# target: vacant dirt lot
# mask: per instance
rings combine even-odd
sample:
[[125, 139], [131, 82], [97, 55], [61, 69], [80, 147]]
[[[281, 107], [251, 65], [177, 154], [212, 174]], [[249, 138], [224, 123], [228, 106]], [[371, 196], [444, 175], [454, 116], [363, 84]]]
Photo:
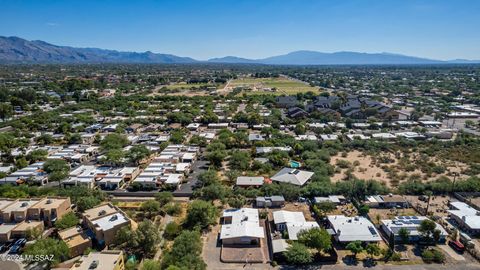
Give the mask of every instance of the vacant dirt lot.
[[397, 216], [414, 216], [419, 214], [412, 208], [402, 209], [386, 209], [370, 208], [370, 210], [368, 214], [373, 223], [377, 225], [381, 223], [379, 222], [384, 219], [392, 219]]
[[[429, 209], [428, 210], [431, 215], [439, 216], [444, 217], [448, 216], [448, 204], [451, 199], [449, 196], [431, 196], [430, 201]], [[427, 202], [419, 199], [419, 196], [405, 196], [406, 200], [414, 207], [420, 210], [421, 212], [425, 210], [427, 206]], [[455, 198], [454, 200], [451, 201], [455, 201]]]
[[[416, 153], [406, 155], [383, 152], [374, 156], [356, 150], [345, 153], [341, 153], [331, 158], [330, 162], [336, 169], [336, 174], [330, 179], [335, 182], [347, 179], [349, 174], [359, 179], [367, 180], [372, 179], [383, 182], [390, 187], [398, 186], [400, 182], [412, 179], [427, 181], [435, 180], [442, 176], [452, 178], [453, 173], [458, 173], [460, 178], [466, 178], [466, 175], [461, 174], [467, 167], [467, 165], [459, 162], [450, 161], [435, 159], [429, 159]], [[438, 173], [425, 171], [423, 163], [428, 163], [439, 167], [439, 169], [444, 171]], [[401, 159], [397, 158], [401, 155]]]

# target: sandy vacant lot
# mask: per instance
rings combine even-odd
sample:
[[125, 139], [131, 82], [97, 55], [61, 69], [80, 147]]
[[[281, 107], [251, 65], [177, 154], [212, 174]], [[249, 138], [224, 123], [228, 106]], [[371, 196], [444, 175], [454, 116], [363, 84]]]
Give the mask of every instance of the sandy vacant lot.
[[[444, 173], [427, 175], [418, 168], [411, 171], [404, 170], [394, 154], [386, 152], [375, 157], [375, 158], [362, 152], [356, 150], [347, 153], [346, 157], [342, 157], [342, 152], [331, 158], [330, 164], [336, 167], [336, 174], [330, 179], [334, 182], [341, 181], [346, 178], [349, 171], [352, 175], [359, 179], [367, 180], [372, 179], [383, 182], [388, 186], [396, 186], [401, 182], [413, 177], [426, 181], [434, 180], [441, 176], [446, 176], [451, 178], [451, 173], [459, 173], [461, 178], [469, 177], [460, 173], [468, 167], [467, 165], [457, 162], [447, 161], [443, 161], [435, 159], [431, 159], [430, 161], [443, 166], [447, 169]], [[417, 160], [421, 158], [418, 154], [412, 154], [408, 163], [416, 164]], [[387, 157], [392, 162], [386, 163], [380, 163], [378, 159]], [[349, 163], [349, 168], [340, 168], [339, 164], [346, 161]]]

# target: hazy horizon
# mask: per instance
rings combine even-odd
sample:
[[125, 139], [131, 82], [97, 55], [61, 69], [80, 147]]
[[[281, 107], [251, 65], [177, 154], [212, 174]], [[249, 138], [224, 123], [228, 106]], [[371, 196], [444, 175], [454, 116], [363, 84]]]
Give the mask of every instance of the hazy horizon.
[[229, 0], [187, 1], [69, 1], [0, 1], [0, 36], [16, 36], [30, 40], [40, 40], [57, 45], [77, 47], [88, 47], [126, 51], [165, 53], [205, 60], [212, 58], [228, 56], [256, 59], [302, 50], [325, 52], [329, 53], [343, 51], [374, 53], [386, 52], [439, 60], [468, 59], [480, 60], [480, 36], [475, 33], [480, 25], [480, 1], [411, 1], [407, 0], [381, 1], [376, 0], [360, 1], [233, 1]]

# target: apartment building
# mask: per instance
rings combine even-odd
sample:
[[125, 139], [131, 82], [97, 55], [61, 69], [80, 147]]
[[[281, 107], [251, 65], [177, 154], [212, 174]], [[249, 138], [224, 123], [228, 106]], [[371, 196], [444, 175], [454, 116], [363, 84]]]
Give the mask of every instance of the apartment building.
[[119, 250], [106, 250], [99, 252], [92, 252], [85, 256], [82, 256], [79, 261], [77, 261], [69, 270], [89, 270], [93, 269], [110, 270], [125, 270], [125, 265], [123, 255], [123, 251]]
[[87, 210], [83, 214], [83, 223], [87, 230], [87, 234], [94, 236], [95, 243], [101, 246], [107, 246], [113, 243], [115, 235], [122, 227], [127, 226], [131, 227], [135, 229], [136, 227], [136, 223], [128, 218], [126, 214], [118, 208], [109, 203], [108, 204], [104, 204], [94, 208]]
[[41, 200], [36, 204], [29, 209], [30, 213], [34, 216], [38, 216], [40, 221], [44, 221], [47, 226], [52, 226], [55, 221], [61, 218], [66, 214], [72, 211], [71, 206], [71, 201], [69, 197], [48, 197]]
[[92, 246], [92, 241], [87, 235], [82, 228], [78, 227], [72, 227], [58, 232], [59, 238], [66, 243], [69, 249], [69, 253], [71, 257], [75, 257], [83, 254], [86, 249]]

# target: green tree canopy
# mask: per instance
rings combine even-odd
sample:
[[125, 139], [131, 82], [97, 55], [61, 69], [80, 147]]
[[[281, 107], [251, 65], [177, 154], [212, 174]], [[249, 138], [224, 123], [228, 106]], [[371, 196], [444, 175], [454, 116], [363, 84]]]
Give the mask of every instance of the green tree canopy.
[[212, 203], [200, 200], [195, 200], [189, 205], [184, 225], [188, 228], [194, 228], [205, 229], [211, 225], [215, 224], [218, 215], [217, 210]]
[[127, 155], [126, 155], [129, 160], [134, 163], [137, 164], [142, 160], [150, 156], [151, 152], [146, 146], [142, 145], [133, 145], [127, 153]]
[[62, 241], [51, 238], [46, 238], [44, 239], [39, 239], [34, 243], [30, 245], [26, 246], [25, 250], [23, 254], [26, 255], [30, 255], [34, 256], [37, 255], [41, 255], [48, 256], [53, 255], [53, 260], [44, 260], [49, 266], [53, 266], [59, 263], [68, 259], [69, 257], [69, 249], [66, 243]]
[[155, 194], [155, 199], [159, 202], [161, 206], [163, 206], [172, 201], [173, 201], [173, 196], [171, 192], [165, 191], [160, 192]]
[[311, 263], [313, 261], [313, 257], [311, 253], [308, 248], [304, 245], [300, 243], [296, 242], [293, 242], [287, 249], [284, 253], [284, 254], [286, 260], [289, 264], [300, 265]]
[[311, 228], [313, 229], [301, 231], [298, 235], [298, 241], [308, 247], [316, 249], [320, 252], [321, 251], [327, 251], [331, 249], [332, 248], [332, 244], [331, 237], [325, 229], [321, 228]]
[[59, 230], [61, 230], [69, 228], [75, 226], [79, 223], [79, 219], [78, 218], [75, 214], [74, 212], [70, 212], [64, 215], [59, 219], [55, 222], [55, 227]]
[[106, 135], [102, 141], [100, 143], [101, 148], [106, 151], [114, 149], [120, 149], [128, 145], [129, 141], [125, 135], [115, 133], [111, 133], [111, 134]]
[[346, 249], [351, 251], [354, 255], [356, 257], [358, 253], [360, 253], [364, 250], [362, 245], [361, 241], [354, 241], [347, 244]]
[[179, 236], [175, 238], [174, 242], [170, 251], [166, 253], [162, 261], [163, 268], [178, 267], [178, 269], [205, 270], [207, 266], [200, 256], [202, 251], [202, 243], [199, 231], [189, 231], [187, 230], [182, 232]]
[[398, 232], [398, 234], [402, 242], [403, 243], [405, 244], [409, 242], [410, 236], [410, 231], [407, 229], [402, 227]]
[[234, 151], [231, 155], [229, 161], [229, 167], [233, 170], [239, 170], [244, 171], [249, 169], [250, 165], [251, 158], [249, 153], [244, 151]]

